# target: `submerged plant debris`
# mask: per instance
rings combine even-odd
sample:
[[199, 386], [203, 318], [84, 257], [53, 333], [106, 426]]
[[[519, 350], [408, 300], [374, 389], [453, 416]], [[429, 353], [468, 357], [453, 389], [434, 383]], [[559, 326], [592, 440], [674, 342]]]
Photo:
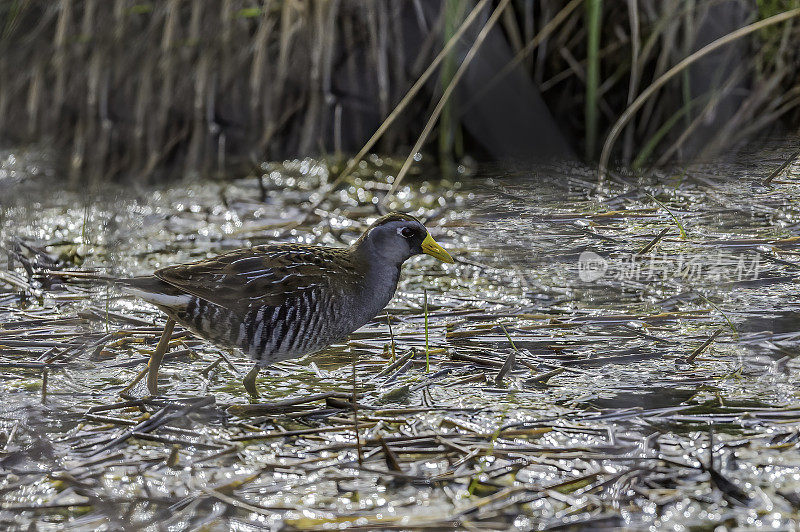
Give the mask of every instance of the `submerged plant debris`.
[[[644, 179], [616, 175], [598, 195], [591, 170], [576, 165], [493, 171], [456, 182], [408, 180], [389, 207], [418, 215], [457, 260], [449, 266], [424, 257], [409, 261], [391, 306], [342, 345], [261, 372], [259, 402], [249, 403], [240, 380], [250, 363], [176, 328], [161, 371], [161, 397], [148, 397], [142, 382], [126, 398], [119, 395], [143, 368], [159, 337], [163, 317], [152, 307], [118, 294], [111, 286], [58, 273], [78, 270], [128, 276], [242, 246], [278, 240], [346, 246], [378, 213], [373, 202], [385, 192], [396, 165], [373, 156], [342, 190], [320, 199], [320, 185], [329, 179], [327, 165], [314, 159], [263, 165], [264, 176], [97, 194], [54, 193], [48, 176], [7, 184], [0, 233], [8, 256], [0, 275], [0, 528], [9, 529], [165, 527], [171, 529], [411, 529], [425, 527], [496, 529], [699, 527], [793, 528], [800, 508], [800, 402], [798, 395], [800, 308], [796, 295], [800, 257], [800, 166], [796, 161], [764, 185], [765, 178], [792, 154], [783, 146], [758, 152], [751, 163], [697, 166]], [[5, 176], [26, 173], [6, 156], [0, 168]], [[307, 220], [302, 205], [321, 201]]]

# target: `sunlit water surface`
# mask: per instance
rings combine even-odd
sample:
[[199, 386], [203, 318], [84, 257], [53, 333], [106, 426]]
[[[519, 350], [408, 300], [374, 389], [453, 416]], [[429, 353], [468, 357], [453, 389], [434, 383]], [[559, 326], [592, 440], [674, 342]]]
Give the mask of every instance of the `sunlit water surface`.
[[[318, 412], [247, 416], [235, 406], [248, 404], [240, 379], [248, 361], [184, 334], [161, 369], [164, 401], [120, 406], [119, 392], [144, 366], [163, 319], [155, 309], [99, 284], [30, 281], [21, 261], [11, 257], [0, 272], [0, 525], [13, 528], [164, 526], [171, 528], [250, 529], [255, 527], [446, 526], [468, 523], [478, 527], [623, 526], [634, 528], [688, 526], [794, 527], [800, 498], [798, 363], [800, 308], [796, 294], [800, 257], [800, 168], [796, 163], [766, 186], [760, 182], [790, 156], [793, 147], [782, 145], [731, 161], [639, 176], [614, 176], [598, 191], [594, 172], [578, 165], [487, 168], [449, 183], [409, 178], [390, 207], [418, 215], [458, 262], [449, 266], [424, 256], [408, 261], [396, 296], [389, 306], [398, 357], [416, 348], [412, 363], [378, 376], [391, 362], [387, 316], [379, 316], [344, 344], [261, 373], [262, 404], [331, 391], [352, 393], [354, 360], [361, 405], [359, 418], [366, 459], [359, 468], [349, 411], [314, 403]], [[373, 156], [348, 186], [332, 195], [304, 222], [305, 208], [329, 179], [327, 165], [310, 159], [263, 165], [263, 175], [225, 181], [183, 182], [159, 187], [125, 186], [66, 191], [41, 155], [5, 152], [0, 163], [3, 245], [41, 266], [53, 258], [58, 268], [91, 268], [115, 276], [145, 274], [157, 268], [273, 240], [346, 246], [372, 221], [396, 165]], [[186, 412], [159, 430], [131, 437], [130, 430], [170, 403]], [[392, 470], [377, 437], [396, 439], [402, 474]], [[308, 435], [247, 440], [247, 435], [342, 426]], [[496, 374], [512, 352], [517, 364], [500, 380]], [[429, 372], [425, 360], [425, 294], [427, 290]], [[48, 368], [44, 395], [42, 368]], [[147, 394], [141, 383], [133, 395]]]

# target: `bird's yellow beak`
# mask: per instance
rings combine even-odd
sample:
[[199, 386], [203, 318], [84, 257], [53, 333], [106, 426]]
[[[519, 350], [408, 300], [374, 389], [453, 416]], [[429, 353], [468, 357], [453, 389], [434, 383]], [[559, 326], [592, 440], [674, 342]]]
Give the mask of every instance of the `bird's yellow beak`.
[[451, 264], [455, 262], [448, 252], [443, 248], [428, 234], [422, 242], [421, 247], [423, 253], [427, 254], [443, 262]]

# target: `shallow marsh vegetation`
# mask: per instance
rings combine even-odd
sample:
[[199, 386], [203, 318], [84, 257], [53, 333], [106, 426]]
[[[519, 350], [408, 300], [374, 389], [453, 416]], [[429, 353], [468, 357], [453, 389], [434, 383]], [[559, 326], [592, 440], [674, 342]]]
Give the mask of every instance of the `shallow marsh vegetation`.
[[[11, 256], [0, 273], [0, 377], [3, 390], [0, 426], [0, 524], [7, 528], [171, 526], [175, 528], [250, 529], [262, 526], [304, 529], [456, 527], [482, 529], [624, 526], [794, 526], [800, 497], [797, 329], [800, 312], [793, 294], [797, 280], [799, 168], [790, 163], [765, 186], [762, 181], [793, 154], [781, 146], [749, 154], [746, 163], [690, 167], [648, 179], [614, 175], [599, 196], [589, 168], [563, 165], [525, 169], [493, 168], [451, 183], [409, 178], [388, 207], [418, 214], [457, 261], [451, 266], [420, 258], [406, 265], [400, 290], [387, 311], [342, 344], [305, 359], [278, 364], [258, 380], [264, 397], [248, 404], [239, 380], [247, 362], [176, 329], [162, 371], [162, 397], [148, 398], [142, 384], [126, 399], [116, 395], [141, 369], [158, 339], [161, 316], [152, 308], [73, 277], [41, 273], [43, 269], [100, 269], [116, 274], [146, 273], [156, 267], [267, 240], [296, 240], [346, 245], [377, 212], [369, 204], [398, 164], [372, 157], [309, 218], [300, 206], [315, 202], [327, 165], [310, 159], [265, 165], [259, 177], [173, 185], [87, 198], [66, 192], [41, 199], [46, 182], [20, 182], [3, 209], [2, 237]], [[25, 162], [4, 160], [5, 171], [22, 171]]]

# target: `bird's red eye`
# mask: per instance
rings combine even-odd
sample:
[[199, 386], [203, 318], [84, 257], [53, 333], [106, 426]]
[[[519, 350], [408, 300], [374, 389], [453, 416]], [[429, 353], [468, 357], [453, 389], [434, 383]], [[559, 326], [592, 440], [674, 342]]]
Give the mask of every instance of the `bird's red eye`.
[[410, 238], [414, 235], [414, 231], [410, 228], [406, 227], [401, 230], [401, 235], [406, 238]]

